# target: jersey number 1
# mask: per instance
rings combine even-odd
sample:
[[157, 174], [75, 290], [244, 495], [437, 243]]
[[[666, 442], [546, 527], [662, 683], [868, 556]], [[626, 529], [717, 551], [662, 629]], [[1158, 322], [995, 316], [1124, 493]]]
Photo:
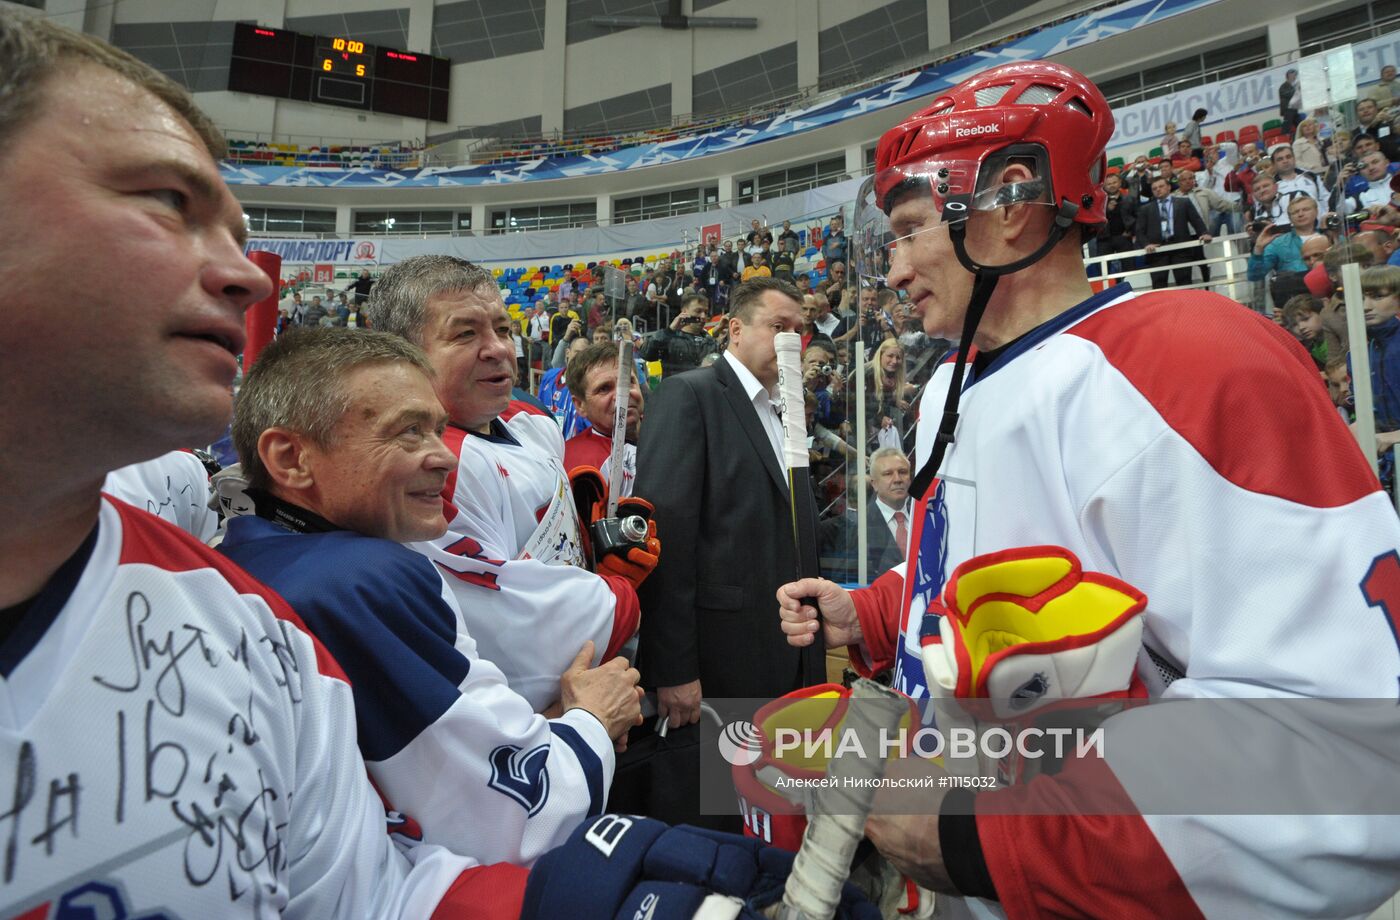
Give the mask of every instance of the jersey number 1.
[[1375, 558], [1361, 584], [1363, 595], [1369, 606], [1380, 608], [1390, 627], [1398, 645], [1400, 645], [1400, 554], [1393, 550]]

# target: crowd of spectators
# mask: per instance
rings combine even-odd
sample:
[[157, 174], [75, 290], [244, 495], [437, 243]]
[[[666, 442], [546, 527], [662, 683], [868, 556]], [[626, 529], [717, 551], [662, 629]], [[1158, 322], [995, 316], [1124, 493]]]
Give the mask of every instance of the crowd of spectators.
[[[1163, 156], [1139, 155], [1121, 167], [1111, 167], [1103, 180], [1108, 219], [1088, 246], [1091, 256], [1132, 255], [1103, 262], [1105, 275], [1152, 268], [1153, 288], [1192, 283], [1192, 264], [1207, 261], [1201, 245], [1219, 235], [1245, 234], [1236, 242], [1238, 257], [1246, 258], [1250, 293], [1246, 305], [1270, 317], [1294, 335], [1309, 352], [1340, 414], [1351, 424], [1355, 414], [1341, 269], [1347, 262], [1360, 264], [1380, 467], [1384, 484], [1393, 489], [1392, 449], [1400, 440], [1400, 346], [1394, 343], [1400, 291], [1400, 87], [1395, 66], [1386, 65], [1377, 83], [1363, 88], [1356, 102], [1310, 112], [1303, 110], [1298, 71], [1290, 70], [1279, 91], [1279, 119], [1283, 130], [1269, 141], [1215, 141], [1202, 126], [1209, 113], [1199, 109], [1182, 129], [1169, 122], [1159, 143]], [[1202, 284], [1211, 282], [1210, 264], [1198, 264]]]
[[326, 293], [307, 296], [300, 290], [291, 290], [280, 302], [275, 331], [279, 335], [289, 328], [328, 326], [347, 328], [368, 328], [367, 322], [361, 314], [361, 308], [366, 301], [374, 282], [368, 269], [362, 269], [357, 278], [340, 291], [326, 289]]
[[[841, 215], [807, 231], [806, 242], [818, 249], [816, 271], [795, 271], [800, 236], [790, 220], [770, 227], [755, 219], [742, 236], [711, 242], [689, 257], [665, 259], [623, 280], [620, 297], [602, 273], [587, 285], [568, 272], [558, 288], [541, 292], [512, 328], [518, 383], [537, 397], [571, 437], [589, 426], [566, 385], [568, 363], [590, 345], [631, 339], [643, 387], [714, 362], [728, 349], [729, 291], [745, 280], [770, 277], [791, 282], [801, 299], [803, 366], [811, 462], [824, 524], [824, 560], [832, 576], [848, 581], [856, 579], [854, 514], [876, 500], [875, 492], [860, 496], [853, 466], [862, 440], [868, 457], [883, 449], [907, 455], [912, 451], [916, 396], [951, 343], [928, 338], [895, 291], [853, 283], [847, 272], [848, 244]], [[857, 402], [864, 402], [865, 430], [857, 430]], [[864, 357], [864, 379], [856, 379], [855, 355]], [[867, 572], [873, 579], [882, 569]]]

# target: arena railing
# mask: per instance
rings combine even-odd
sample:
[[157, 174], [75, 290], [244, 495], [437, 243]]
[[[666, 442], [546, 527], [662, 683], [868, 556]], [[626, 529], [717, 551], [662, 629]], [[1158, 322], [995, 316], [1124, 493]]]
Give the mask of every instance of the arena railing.
[[[1247, 232], [1214, 237], [1210, 243], [1191, 242], [1167, 244], [1156, 247], [1155, 252], [1164, 253], [1201, 248], [1204, 258], [1162, 267], [1138, 266], [1136, 262], [1148, 253], [1143, 249], [1089, 257], [1085, 248], [1085, 263], [1090, 273], [1090, 282], [1128, 282], [1138, 291], [1151, 289], [1151, 272], [1175, 269], [1191, 269], [1194, 278], [1198, 267], [1211, 268], [1211, 281], [1183, 285], [1169, 284], [1172, 290], [1210, 289], [1248, 306], [1255, 301], [1255, 283], [1247, 279], [1248, 264], [1252, 241]], [[1131, 267], [1115, 272], [1108, 272], [1110, 262], [1128, 263]], [[1271, 306], [1265, 312], [1272, 314]]]
[[1298, 56], [1304, 57], [1342, 45], [1372, 38], [1400, 29], [1400, 12], [1383, 17], [1375, 22], [1340, 30], [1336, 32], [1313, 37], [1300, 45]]
[[[495, 229], [393, 230], [377, 229], [342, 233], [334, 231], [275, 231], [255, 230], [250, 232], [250, 238], [303, 239], [311, 240], [354, 239], [367, 237], [406, 239], [429, 239], [519, 232], [523, 233], [574, 228], [592, 225], [591, 221], [577, 221], [526, 230]], [[686, 208], [619, 219], [607, 218], [611, 224], [622, 224], [694, 215], [697, 222], [694, 229], [696, 241], [700, 238], [702, 225], [709, 222], [709, 216], [716, 210], [740, 206], [750, 206], [772, 198], [836, 183], [857, 176], [867, 176], [874, 167], [864, 167], [853, 174], [844, 174], [831, 182], [817, 184], [801, 179], [773, 187], [765, 187], [763, 198], [733, 198], [709, 203], [704, 210]], [[786, 217], [793, 222], [806, 221], [818, 215], [799, 215]], [[762, 220], [775, 226], [781, 226], [782, 216], [771, 223], [765, 214]], [[831, 215], [824, 213], [818, 216], [826, 217]]]
[[1376, 22], [1343, 30], [1310, 40], [1295, 51], [1254, 55], [1214, 68], [1203, 68], [1131, 91], [1105, 95], [1111, 107], [1126, 106], [1172, 93], [1287, 63], [1340, 45], [1368, 39], [1400, 29], [1400, 13]]

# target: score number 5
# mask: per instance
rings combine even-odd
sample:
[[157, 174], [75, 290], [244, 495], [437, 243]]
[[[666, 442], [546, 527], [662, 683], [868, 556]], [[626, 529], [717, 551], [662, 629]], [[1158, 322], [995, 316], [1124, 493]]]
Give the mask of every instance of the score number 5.
[[[324, 58], [322, 64], [322, 69], [328, 72], [333, 69], [333, 61], [329, 58]], [[355, 75], [359, 77], [364, 77], [366, 69], [364, 64], [357, 64], [355, 67]]]

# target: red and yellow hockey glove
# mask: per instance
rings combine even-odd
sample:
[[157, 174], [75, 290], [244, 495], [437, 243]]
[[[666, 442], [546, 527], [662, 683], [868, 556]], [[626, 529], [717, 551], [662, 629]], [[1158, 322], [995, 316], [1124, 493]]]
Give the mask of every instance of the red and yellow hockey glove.
[[941, 606], [935, 605], [924, 618], [921, 641], [924, 670], [935, 695], [960, 698], [990, 698], [997, 718], [1018, 718], [1054, 700], [1143, 695], [1136, 668], [1143, 627], [1141, 615], [1148, 601], [1144, 594], [1121, 580], [1103, 573], [1084, 572], [1077, 556], [1062, 547], [1044, 546], [1012, 549], [976, 557], [958, 565], [945, 585]]

